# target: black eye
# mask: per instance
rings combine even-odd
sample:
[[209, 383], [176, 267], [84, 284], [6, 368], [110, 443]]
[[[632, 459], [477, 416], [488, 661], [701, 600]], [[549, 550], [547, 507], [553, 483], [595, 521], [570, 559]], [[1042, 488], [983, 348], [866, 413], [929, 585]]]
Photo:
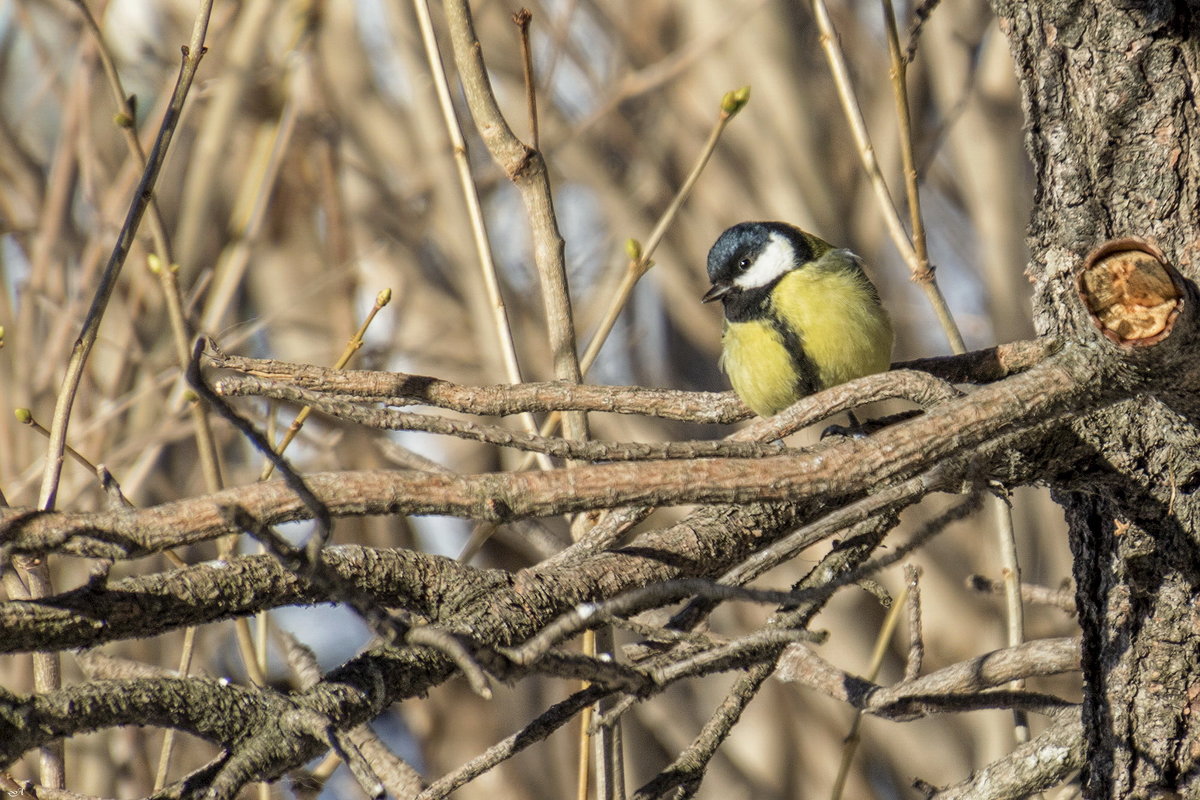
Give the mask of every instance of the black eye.
[[742, 258], [738, 263], [738, 270], [743, 271], [747, 270], [751, 265], [751, 260], [747, 258]]

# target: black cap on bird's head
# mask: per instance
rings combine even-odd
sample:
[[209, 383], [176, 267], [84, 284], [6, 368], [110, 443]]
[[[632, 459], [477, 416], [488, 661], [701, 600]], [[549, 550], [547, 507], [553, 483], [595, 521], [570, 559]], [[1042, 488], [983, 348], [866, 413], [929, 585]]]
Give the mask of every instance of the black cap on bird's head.
[[707, 271], [713, 286], [702, 298], [702, 302], [708, 302], [747, 290], [767, 288], [788, 272], [811, 260], [817, 253], [816, 240], [794, 226], [779, 222], [743, 222], [729, 228], [720, 235], [708, 254]]

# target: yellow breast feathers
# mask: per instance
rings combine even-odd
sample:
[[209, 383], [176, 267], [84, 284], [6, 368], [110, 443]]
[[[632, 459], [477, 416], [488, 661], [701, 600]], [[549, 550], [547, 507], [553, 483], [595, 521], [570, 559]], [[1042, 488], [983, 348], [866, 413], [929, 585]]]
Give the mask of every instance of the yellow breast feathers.
[[[889, 368], [893, 338], [890, 322], [874, 290], [856, 263], [847, 266], [843, 259], [854, 258], [846, 251], [834, 250], [817, 261], [785, 275], [771, 293], [771, 312], [764, 318], [726, 324], [722, 364], [739, 396], [757, 413], [766, 417], [781, 410], [806, 394]], [[795, 332], [797, 337], [786, 337], [781, 328]], [[771, 321], [774, 316], [783, 325]]]

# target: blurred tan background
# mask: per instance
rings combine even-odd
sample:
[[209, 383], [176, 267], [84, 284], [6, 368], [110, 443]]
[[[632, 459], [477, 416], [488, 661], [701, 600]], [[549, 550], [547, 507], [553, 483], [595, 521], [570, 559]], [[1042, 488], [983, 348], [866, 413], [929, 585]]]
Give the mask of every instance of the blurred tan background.
[[[381, 288], [395, 291], [352, 366], [411, 371], [474, 384], [504, 381], [464, 203], [410, 2], [395, 0], [216, 3], [208, 48], [157, 192], [192, 323], [229, 351], [331, 365]], [[625, 267], [624, 239], [645, 239], [698, 157], [725, 91], [750, 84], [752, 101], [730, 125], [588, 379], [697, 390], [727, 388], [717, 368], [721, 311], [701, 304], [706, 250], [726, 226], [747, 219], [788, 219], [864, 256], [898, 326], [896, 360], [948, 353], [946, 341], [889, 240], [838, 103], [806, 4], [776, 0], [529, 0], [542, 146], [552, 173], [581, 345], [588, 341]], [[0, 293], [0, 406], [29, 408], [47, 426], [68, 354], [139, 175], [113, 122], [115, 108], [77, 7], [66, 0], [0, 1]], [[909, 83], [931, 256], [969, 348], [1032, 336], [1023, 241], [1032, 188], [1007, 46], [983, 0], [938, 6], [923, 33]], [[134, 502], [142, 506], [203, 492], [159, 284], [146, 268], [147, 242], [140, 239], [128, 261], [85, 377], [70, 433], [71, 445], [111, 470]], [[770, 682], [712, 766], [700, 797], [787, 798], [828, 796], [852, 714], [847, 708], [796, 687]], [[906, 724], [867, 720], [846, 798], [914, 797], [911, 778], [948, 783], [1012, 749], [1012, 717], [991, 711]], [[910, 560], [922, 567], [928, 670], [1004, 645], [1001, 601], [963, 588], [971, 572], [1000, 578], [991, 511], [950, 530]], [[528, 681], [484, 704], [457, 681], [395, 711], [376, 728], [430, 778], [460, 764], [572, 690], [561, 681]], [[453, 84], [525, 378], [547, 379], [551, 371], [523, 207], [480, 143]], [[143, 142], [152, 142], [196, 8], [183, 0], [91, 2], [137, 110]], [[517, 459], [480, 445], [359, 430], [313, 419], [290, 454], [304, 470], [396, 466], [388, 443], [401, 444], [462, 472], [511, 467]], [[872, 2], [830, 3], [885, 173], [903, 208], [894, 112], [880, 9]], [[727, 675], [677, 688], [631, 712], [625, 730], [631, 788], [645, 781], [693, 737], [730, 682]], [[85, 737], [68, 745], [70, 788], [104, 797], [148, 793], [162, 732], [124, 729]], [[460, 791], [461, 798], [566, 797], [575, 783], [571, 736], [562, 733]], [[1029, 489], [1012, 500], [1026, 581], [1056, 586], [1071, 574], [1060, 513], [1043, 494]], [[528, 137], [514, 1], [474, 3], [479, 34], [501, 102], [517, 135]], [[821, 654], [846, 670], [863, 671], [884, 612], [872, 597], [854, 588], [840, 594], [815, 624], [832, 634]], [[339, 522], [337, 539], [457, 554], [470, 528], [447, 520], [370, 519]], [[35, 504], [46, 439], [0, 414], [0, 488], [11, 505]], [[271, 616], [336, 663], [363, 641], [354, 621], [332, 609], [292, 610]], [[532, 540], [566, 530], [554, 520], [508, 527], [490, 542], [478, 562], [516, 569], [538, 558]], [[594, 436], [618, 441], [715, 437], [727, 431], [595, 414]], [[201, 630], [197, 668], [245, 679], [228, 625]], [[261, 466], [248, 447], [218, 424], [227, 484], [251, 483]], [[104, 504], [94, 476], [68, 462], [58, 506], [85, 510]], [[181, 636], [106, 647], [112, 653], [173, 668]], [[1028, 608], [1029, 637], [1071, 633], [1075, 623], [1059, 610]], [[0, 682], [12, 691], [30, 690], [28, 657], [0, 657]], [[717, 618], [727, 632], [761, 620], [768, 610], [740, 607]], [[185, 741], [174, 774], [212, 755], [207, 743]], [[88, 564], [54, 562], [56, 586], [80, 584]], [[785, 587], [815, 556], [764, 577], [763, 585]], [[882, 679], [898, 679], [906, 643], [901, 633]], [[165, 561], [119, 563], [113, 574], [158, 571]], [[358, 797], [352, 781], [335, 778], [328, 796]], [[905, 517], [916, 522], [944, 507], [936, 498]], [[243, 405], [262, 425], [273, 411], [260, 402]], [[903, 582], [898, 566], [879, 579], [894, 592]], [[187, 560], [212, 558], [212, 547], [200, 547]], [[902, 33], [912, 9], [898, 3]]]

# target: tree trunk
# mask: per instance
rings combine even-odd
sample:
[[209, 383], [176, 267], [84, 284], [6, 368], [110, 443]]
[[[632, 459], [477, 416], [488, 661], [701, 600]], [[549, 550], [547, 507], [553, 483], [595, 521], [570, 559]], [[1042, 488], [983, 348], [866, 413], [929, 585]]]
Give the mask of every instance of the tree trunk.
[[[1056, 497], [1067, 509], [1083, 639], [1085, 694], [1083, 716], [1088, 749], [1084, 796], [1091, 798], [1200, 797], [1200, 507], [1194, 491], [1200, 483], [1197, 404], [1192, 391], [1165, 391], [1128, 400], [1076, 421], [1072, 433], [1096, 453], [1091, 463], [1053, 482]], [[1075, 274], [1084, 255], [1103, 240], [1134, 235], [1155, 244], [1189, 280], [1196, 278], [1200, 217], [1197, 211], [1200, 162], [1194, 159], [1193, 131], [1200, 131], [1194, 90], [1197, 74], [1197, 13], [1184, 2], [993, 1], [1013, 53], [1027, 117], [1027, 147], [1038, 177], [1029, 236], [1038, 333], [1076, 338], [1089, 322], [1077, 313]]]

